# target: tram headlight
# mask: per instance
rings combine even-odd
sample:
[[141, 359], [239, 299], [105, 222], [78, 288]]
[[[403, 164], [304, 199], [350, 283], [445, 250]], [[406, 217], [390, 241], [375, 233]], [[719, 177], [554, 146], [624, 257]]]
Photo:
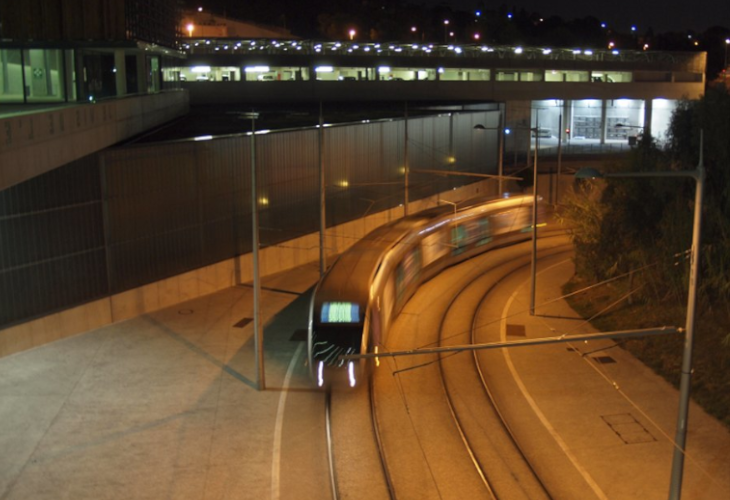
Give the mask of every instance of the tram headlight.
[[317, 378], [318, 382], [318, 386], [321, 387], [324, 385], [324, 381], [323, 374], [324, 365], [323, 361], [320, 361], [318, 367], [318, 373]]
[[350, 361], [348, 364], [348, 372], [350, 387], [355, 387], [356, 383], [355, 374], [354, 362]]

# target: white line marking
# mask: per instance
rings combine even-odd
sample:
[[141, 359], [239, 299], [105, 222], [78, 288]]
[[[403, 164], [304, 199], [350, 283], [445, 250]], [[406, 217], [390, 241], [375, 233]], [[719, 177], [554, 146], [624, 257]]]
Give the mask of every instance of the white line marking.
[[284, 413], [289, 386], [293, 372], [303, 349], [304, 343], [300, 343], [295, 352], [290, 363], [283, 383], [283, 387], [279, 399], [275, 424], [272, 466], [271, 483], [271, 500], [280, 500], [280, 488], [281, 454], [282, 437]]
[[[513, 364], [509, 353], [509, 349], [502, 349], [502, 353], [515, 381], [526, 400], [549, 434], [550, 434], [587, 483], [596, 494], [599, 499], [604, 500], [608, 500], [608, 498], [588, 472], [581, 465], [566, 444], [552, 426], [529, 393]], [[506, 341], [506, 324], [508, 312], [515, 298], [520, 291], [530, 280], [529, 279], [515, 290], [507, 302], [501, 315], [500, 336], [502, 341]]]

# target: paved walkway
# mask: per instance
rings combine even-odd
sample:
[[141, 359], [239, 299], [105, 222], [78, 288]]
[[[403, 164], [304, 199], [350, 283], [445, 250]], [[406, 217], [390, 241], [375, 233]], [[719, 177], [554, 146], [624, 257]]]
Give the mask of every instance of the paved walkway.
[[[308, 302], [306, 292], [318, 279], [315, 263], [265, 280], [261, 311], [266, 319], [266, 392], [256, 391], [251, 316], [251, 287], [237, 287], [118, 324], [0, 359], [0, 500], [35, 499], [199, 499], [326, 498], [327, 484], [304, 476], [294, 465], [321, 461], [322, 449], [311, 449], [320, 434], [321, 393], [312, 390], [303, 360], [301, 329], [306, 327]], [[642, 499], [644, 490], [667, 490], [669, 465], [665, 457], [672, 452], [665, 433], [673, 434], [677, 392], [620, 349], [605, 353], [619, 362], [597, 368], [622, 389], [617, 392], [606, 379], [596, 385], [559, 383], [559, 392], [550, 383], [541, 388], [540, 379], [554, 382], [562, 367], [549, 375], [530, 371], [530, 354], [514, 352], [514, 363], [536, 403], [566, 445], [597, 480], [606, 499]], [[717, 500], [730, 498], [730, 433], [694, 405], [691, 410], [685, 499]], [[632, 449], [633, 432], [649, 434], [657, 443], [657, 453], [624, 464], [614, 460]], [[592, 414], [604, 409], [609, 400], [569, 398], [576, 390], [582, 396], [595, 390], [608, 391], [626, 411], [605, 410], [597, 424]], [[572, 356], [562, 368], [576, 363], [598, 365], [562, 347], [562, 355]], [[564, 304], [559, 304], [558, 316], [573, 314]], [[557, 294], [554, 288], [539, 292], [543, 298]], [[598, 423], [604, 431], [599, 435], [589, 433]], [[298, 421], [295, 427], [280, 426], [281, 421]], [[528, 336], [532, 328], [529, 317], [524, 319]], [[569, 270], [556, 268], [550, 272], [567, 274]], [[288, 374], [289, 390], [282, 390]], [[600, 448], [589, 444], [599, 438]], [[577, 320], [565, 319], [572, 328]]]

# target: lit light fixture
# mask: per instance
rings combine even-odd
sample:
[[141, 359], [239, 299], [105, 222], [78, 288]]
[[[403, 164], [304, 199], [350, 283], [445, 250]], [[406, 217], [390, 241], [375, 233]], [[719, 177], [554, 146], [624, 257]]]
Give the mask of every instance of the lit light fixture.
[[523, 52], [523, 48], [521, 47], [516, 47], [514, 50], [515, 53], [518, 54], [522, 54]]
[[378, 72], [381, 73], [387, 73], [391, 71], [391, 67], [387, 66], [382, 66], [378, 67]]
[[212, 140], [214, 136], [210, 135], [203, 135], [205, 136], [200, 136], [194, 137], [194, 141], [203, 141]]
[[315, 72], [320, 73], [330, 73], [334, 71], [334, 68], [331, 66], [317, 66], [319, 67], [315, 67]]
[[350, 40], [353, 40], [356, 33], [357, 32], [353, 29], [350, 29], [348, 33]]
[[553, 51], [549, 48], [545, 48], [547, 49], [543, 49], [542, 53], [544, 54], [542, 55], [548, 55]]
[[593, 51], [589, 49], [590, 50], [586, 50], [582, 53], [585, 55], [593, 55]]
[[192, 37], [194, 29], [194, 25], [191, 23], [189, 23], [186, 27], [189, 37]]
[[195, 66], [191, 68], [191, 72], [196, 73], [207, 73], [211, 71], [211, 67], [209, 66]]
[[[270, 68], [267, 66], [249, 66], [251, 67], [246, 67], [244, 68], [244, 72], [251, 73], [262, 73], [269, 72]], [[210, 69], [207, 70], [210, 71]]]

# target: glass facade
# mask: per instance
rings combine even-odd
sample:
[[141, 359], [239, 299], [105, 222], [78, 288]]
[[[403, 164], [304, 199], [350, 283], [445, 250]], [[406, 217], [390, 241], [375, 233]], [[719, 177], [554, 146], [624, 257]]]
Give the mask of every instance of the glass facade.
[[155, 93], [164, 89], [179, 88], [181, 70], [178, 58], [154, 54], [145, 56], [126, 49], [68, 49], [46, 48], [0, 48], [0, 103], [55, 103], [94, 100], [139, 93]]

